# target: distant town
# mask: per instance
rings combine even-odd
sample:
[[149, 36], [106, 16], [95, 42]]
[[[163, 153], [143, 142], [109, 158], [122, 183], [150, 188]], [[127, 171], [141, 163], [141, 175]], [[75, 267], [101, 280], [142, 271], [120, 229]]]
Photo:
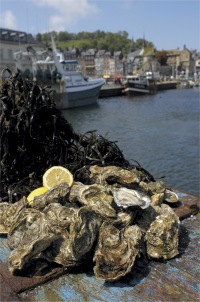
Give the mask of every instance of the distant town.
[[[86, 44], [84, 48], [70, 47], [63, 49], [57, 47], [59, 57], [65, 60], [77, 61], [84, 76], [92, 77], [119, 78], [127, 75], [138, 74], [152, 74], [162, 80], [179, 79], [187, 79], [200, 80], [200, 53], [195, 50], [190, 50], [185, 44], [180, 48], [165, 50], [156, 50], [151, 43], [145, 43], [145, 39], [140, 45], [132, 39], [129, 44], [129, 48], [126, 53], [120, 49], [111, 51], [106, 49], [90, 48], [86, 49]], [[55, 68], [51, 70], [50, 65], [39, 65], [40, 60], [48, 62], [52, 60], [47, 44], [46, 45], [32, 35], [25, 32], [10, 29], [0, 28], [0, 69], [8, 68], [15, 72], [19, 70], [27, 77], [33, 77], [33, 67], [37, 61], [39, 69], [34, 71], [36, 76], [39, 72], [41, 77], [55, 77]], [[126, 34], [123, 31], [122, 36]]]

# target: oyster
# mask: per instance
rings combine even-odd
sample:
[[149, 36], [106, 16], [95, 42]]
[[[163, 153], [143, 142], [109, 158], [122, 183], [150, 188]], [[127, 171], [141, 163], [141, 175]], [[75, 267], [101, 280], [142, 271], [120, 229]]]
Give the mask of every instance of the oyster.
[[39, 196], [35, 196], [33, 201], [31, 205], [31, 207], [35, 208], [39, 210], [43, 210], [48, 204], [53, 203], [58, 203], [65, 204], [65, 201], [68, 200], [69, 188], [68, 184], [66, 183], [62, 183], [58, 185], [49, 190], [45, 193]]
[[139, 255], [140, 251], [142, 237], [142, 233], [137, 225], [127, 227], [127, 228], [120, 230], [112, 225], [107, 223], [103, 223], [100, 229], [98, 242], [93, 259], [95, 262], [94, 272], [97, 277], [104, 280], [109, 281], [115, 281], [119, 279], [123, 276], [130, 272], [134, 264], [137, 255]]
[[173, 190], [167, 189], [166, 188], [164, 196], [164, 200], [168, 202], [169, 203], [175, 203], [179, 201], [179, 197], [178, 196]]
[[65, 230], [66, 231], [61, 231], [63, 232], [59, 234], [59, 238], [53, 241], [53, 243], [43, 252], [42, 253], [41, 257], [44, 258], [50, 262], [53, 262], [61, 265], [67, 267], [73, 267], [79, 265], [81, 262], [76, 259], [72, 252], [72, 247], [71, 249], [72, 241], [72, 240], [69, 235], [69, 232]]
[[162, 202], [163, 204], [164, 198], [164, 193], [157, 193], [151, 196], [151, 205], [157, 206], [161, 206]]
[[113, 207], [113, 197], [109, 190], [106, 188], [102, 186], [97, 184], [92, 184], [94, 185], [86, 185], [84, 186], [80, 189], [78, 199], [81, 204], [84, 205], [91, 207], [94, 211], [102, 216], [104, 220], [112, 220], [117, 217], [116, 211]]
[[137, 210], [132, 211], [129, 207], [129, 209], [123, 209], [123, 208], [119, 210], [117, 214], [117, 218], [112, 222], [113, 225], [119, 228], [122, 228], [127, 226], [131, 224], [135, 218], [138, 212], [137, 211]]
[[96, 183], [105, 186], [107, 186], [115, 184], [119, 184], [125, 187], [131, 188], [135, 188], [142, 180], [145, 180], [145, 176], [142, 172], [135, 169], [129, 170], [121, 168], [122, 167], [112, 166], [100, 167], [95, 165], [90, 167], [90, 173], [91, 171], [90, 178], [91, 180]]
[[26, 238], [28, 229], [36, 220], [37, 222], [39, 217], [40, 218], [42, 214], [37, 209], [25, 208], [18, 214], [18, 215], [16, 219], [13, 223], [9, 231], [8, 236], [8, 244], [11, 249], [13, 249], [17, 247], [23, 239], [24, 238], [26, 239], [24, 240], [29, 240], [29, 237], [28, 239]]
[[[53, 234], [49, 228], [47, 222], [43, 213], [38, 213], [37, 219], [34, 214], [35, 219], [32, 219], [30, 224], [27, 228], [23, 230], [24, 234], [21, 239], [18, 245], [11, 253], [9, 259], [10, 266], [10, 270], [13, 274], [18, 270], [20, 270], [33, 259], [39, 256], [39, 254], [52, 244], [52, 243], [57, 237], [57, 235]], [[15, 229], [15, 234], [17, 234], [17, 237], [20, 237], [17, 232]]]
[[83, 260], [83, 258], [87, 258], [87, 255], [91, 250], [96, 240], [99, 229], [102, 223], [100, 216], [87, 206], [83, 206], [74, 216], [74, 220], [70, 226], [70, 233], [69, 231], [70, 236], [72, 253], [73, 253], [74, 257], [77, 261]]
[[43, 212], [45, 215], [45, 217], [50, 228], [56, 232], [58, 232], [63, 229], [69, 230], [70, 225], [72, 221], [74, 215], [79, 209], [79, 207], [75, 204], [69, 203], [65, 203], [65, 206], [60, 205], [62, 204], [56, 203], [50, 203], [43, 211]]
[[139, 213], [139, 216], [137, 218], [137, 225], [142, 229], [144, 233], [148, 230], [151, 224], [156, 218], [156, 217], [160, 215], [161, 211], [161, 208], [158, 206], [152, 206], [150, 203], [150, 206]]
[[160, 181], [152, 182], [147, 183], [143, 181], [142, 180], [139, 184], [139, 186], [145, 193], [146, 191], [146, 194], [151, 196], [155, 194], [164, 193], [165, 191], [165, 187], [164, 182]]
[[69, 201], [72, 202], [76, 202], [78, 199], [79, 193], [80, 195], [80, 191], [84, 186], [84, 184], [80, 182], [74, 182], [71, 188], [70, 189]]
[[147, 248], [147, 252], [150, 257], [157, 259], [163, 259], [165, 260], [173, 258], [179, 254], [178, 249], [178, 244], [179, 224], [179, 220], [176, 214], [172, 211], [167, 210], [165, 214], [160, 215], [151, 223], [150, 227], [147, 231], [145, 238], [146, 238]]
[[150, 199], [148, 196], [145, 196], [139, 192], [135, 190], [128, 189], [124, 187], [120, 187], [122, 188], [113, 188], [112, 191], [115, 203], [116, 203], [118, 207], [120, 207], [124, 208], [133, 207], [137, 206], [143, 209], [147, 208], [149, 205], [151, 200]]
[[19, 201], [12, 204], [5, 203], [5, 205], [4, 206], [2, 202], [0, 207], [1, 209], [1, 216], [0, 221], [1, 227], [1, 231], [3, 234], [7, 234], [9, 231], [11, 226], [19, 214], [27, 205], [27, 199], [24, 197], [19, 200]]
[[1, 203], [0, 204], [0, 234], [6, 234], [8, 233], [8, 229], [5, 225], [4, 222], [5, 218], [3, 214], [4, 214], [4, 213], [11, 205], [11, 204], [7, 202], [3, 202]]

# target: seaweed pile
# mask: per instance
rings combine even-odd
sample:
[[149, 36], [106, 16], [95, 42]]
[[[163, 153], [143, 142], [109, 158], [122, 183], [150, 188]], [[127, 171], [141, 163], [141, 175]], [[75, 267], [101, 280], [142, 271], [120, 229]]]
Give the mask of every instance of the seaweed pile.
[[[97, 135], [95, 130], [81, 134], [75, 133], [71, 125], [56, 108], [54, 100], [54, 91], [48, 87], [41, 87], [35, 82], [25, 79], [19, 74], [12, 74], [9, 69], [4, 69], [1, 74], [0, 93], [0, 123], [1, 145], [0, 153], [1, 161], [0, 169], [1, 173], [0, 201], [8, 201], [11, 203], [15, 202], [23, 196], [27, 196], [33, 189], [41, 186], [41, 177], [48, 168], [54, 165], [61, 165], [69, 169], [73, 174], [76, 181], [87, 181], [89, 167], [96, 164], [102, 166], [113, 165], [123, 167], [127, 169], [133, 168], [144, 172], [148, 181], [154, 181], [153, 176], [136, 162], [132, 164], [125, 159], [122, 152], [115, 143], [108, 140], [101, 135]], [[4, 76], [5, 71], [11, 75], [6, 78]]]

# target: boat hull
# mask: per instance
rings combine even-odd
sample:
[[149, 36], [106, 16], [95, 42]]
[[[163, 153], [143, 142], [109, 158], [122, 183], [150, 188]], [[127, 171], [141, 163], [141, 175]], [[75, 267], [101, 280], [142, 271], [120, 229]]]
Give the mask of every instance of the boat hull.
[[124, 85], [124, 91], [126, 95], [131, 95], [146, 94], [150, 94], [155, 93], [156, 89], [157, 88], [153, 85], [147, 86], [148, 85], [136, 84], [128, 83]]
[[63, 92], [58, 92], [57, 91], [55, 100], [57, 109], [63, 110], [64, 109], [74, 108], [84, 106], [95, 104], [97, 103], [97, 99], [98, 99], [101, 87], [103, 83], [102, 84], [94, 85], [87, 85], [82, 87], [76, 88], [75, 87], [71, 88], [67, 88], [67, 91]]
[[61, 110], [66, 109], [79, 107], [91, 105], [96, 104], [100, 93], [100, 90], [104, 83], [104, 80], [100, 81], [97, 81], [93, 83], [85, 85], [74, 87], [61, 87], [54, 85], [52, 88], [56, 91], [55, 98], [56, 108]]

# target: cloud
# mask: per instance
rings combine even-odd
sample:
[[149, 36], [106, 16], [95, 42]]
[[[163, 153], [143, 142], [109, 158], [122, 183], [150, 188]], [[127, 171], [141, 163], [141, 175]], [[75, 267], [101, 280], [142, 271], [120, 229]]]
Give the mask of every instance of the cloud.
[[6, 28], [15, 29], [15, 31], [18, 27], [16, 18], [13, 13], [9, 10], [8, 10], [4, 12], [3, 11], [0, 21], [0, 26], [4, 28]]
[[37, 1], [39, 0], [33, 0], [34, 3], [40, 6], [47, 7], [54, 10], [56, 12], [50, 16], [49, 19], [49, 30], [62, 31], [67, 30], [68, 27], [73, 25], [84, 19], [88, 18], [89, 16], [93, 16], [99, 12], [99, 8], [94, 4], [90, 3], [89, 0], [43, 0]]

